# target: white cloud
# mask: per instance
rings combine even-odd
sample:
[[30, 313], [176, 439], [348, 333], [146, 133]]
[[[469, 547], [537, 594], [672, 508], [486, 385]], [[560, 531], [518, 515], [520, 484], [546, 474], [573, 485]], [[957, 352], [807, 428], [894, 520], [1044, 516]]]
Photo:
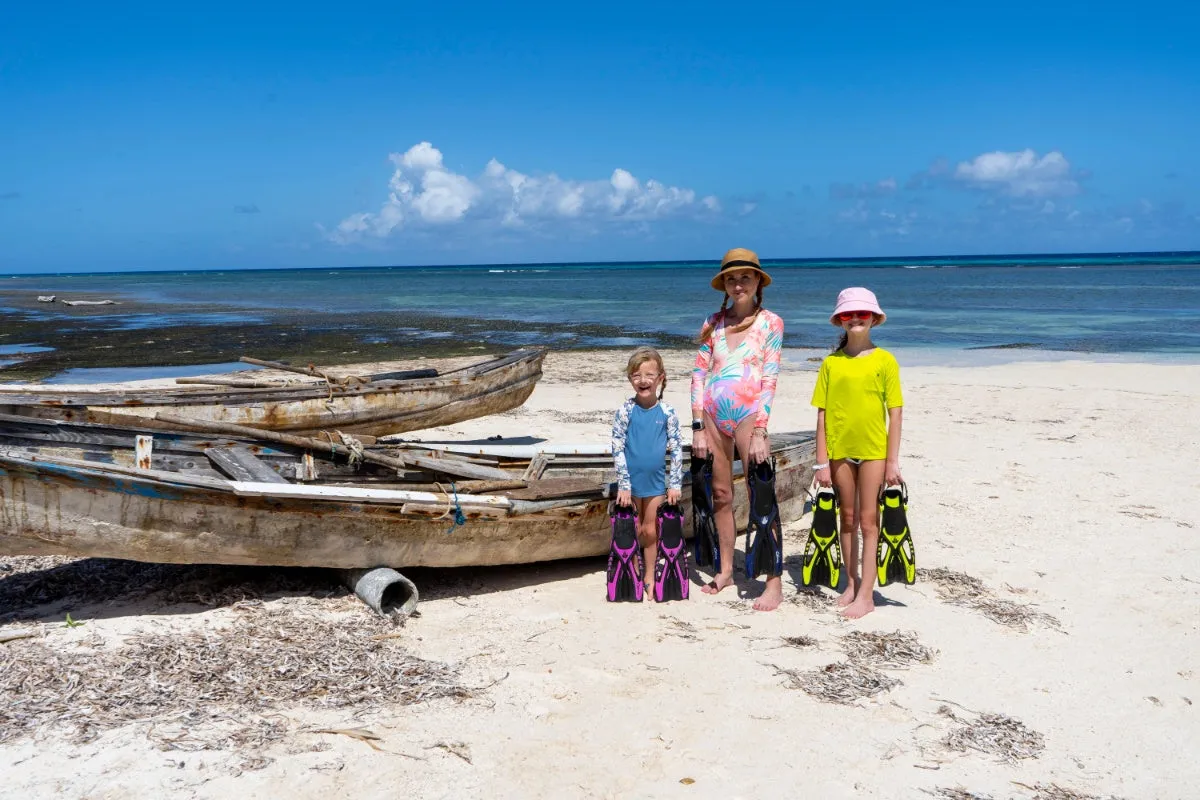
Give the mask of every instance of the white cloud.
[[578, 181], [561, 179], [557, 175], [533, 176], [512, 170], [493, 158], [475, 180], [447, 169], [441, 152], [427, 142], [421, 142], [402, 154], [394, 153], [389, 157], [395, 168], [389, 182], [389, 196], [378, 212], [358, 212], [343, 219], [328, 236], [333, 241], [344, 244], [370, 237], [383, 238], [406, 226], [458, 224], [466, 220], [491, 221], [513, 229], [546, 221], [595, 220], [648, 222], [684, 213], [719, 212], [721, 206], [716, 196], [697, 197], [694, 190], [669, 186], [654, 180], [641, 181], [624, 169], [616, 168], [607, 180]]
[[1070, 163], [1060, 151], [1052, 151], [1040, 157], [1032, 148], [1017, 152], [995, 152], [979, 155], [971, 161], [958, 163], [954, 176], [955, 180], [979, 188], [993, 190], [1016, 197], [1040, 197], [1073, 195], [1079, 191], [1079, 185], [1071, 169]]

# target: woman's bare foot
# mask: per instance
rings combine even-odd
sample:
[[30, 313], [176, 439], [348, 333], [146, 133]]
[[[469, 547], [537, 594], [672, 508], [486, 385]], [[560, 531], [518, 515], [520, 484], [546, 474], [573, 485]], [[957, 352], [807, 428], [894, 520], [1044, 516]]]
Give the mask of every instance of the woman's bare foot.
[[726, 574], [722, 573], [717, 575], [707, 584], [701, 587], [701, 591], [706, 594], [713, 595], [717, 594], [727, 587], [734, 583], [732, 573]]
[[753, 608], [758, 611], [772, 611], [778, 608], [782, 601], [782, 582], [780, 577], [771, 577], [767, 579], [766, 586], [762, 594], [753, 604]]
[[868, 597], [858, 600], [843, 608], [841, 613], [847, 618], [852, 619], [858, 619], [870, 613], [876, 609], [873, 601], [873, 597]]
[[857, 588], [856, 582], [852, 580], [848, 581], [846, 589], [841, 593], [837, 601], [837, 606], [844, 608], [851, 605], [855, 599]]

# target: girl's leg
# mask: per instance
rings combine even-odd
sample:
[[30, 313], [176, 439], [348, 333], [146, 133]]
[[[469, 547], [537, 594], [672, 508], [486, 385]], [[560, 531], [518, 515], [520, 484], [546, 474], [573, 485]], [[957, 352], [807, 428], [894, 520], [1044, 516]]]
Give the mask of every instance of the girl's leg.
[[838, 599], [838, 606], [849, 606], [855, 599], [859, 582], [858, 518], [857, 488], [859, 467], [843, 459], [831, 460], [831, 477], [838, 496], [840, 508], [840, 540], [845, 562], [846, 587]]
[[853, 602], [841, 612], [849, 618], [860, 618], [874, 610], [873, 593], [876, 581], [876, 557], [879, 534], [878, 495], [884, 478], [885, 460], [863, 461], [858, 470], [858, 515], [863, 541], [860, 561], [862, 573]]
[[716, 594], [733, 582], [733, 559], [736, 528], [732, 507], [733, 500], [732, 483], [732, 463], [734, 452], [734, 440], [719, 431], [713, 418], [706, 412], [704, 416], [704, 424], [710, 451], [713, 459], [712, 478], [713, 514], [717, 529], [719, 542], [721, 570], [708, 585], [701, 588], [706, 594]]
[[643, 548], [644, 564], [644, 584], [653, 587], [655, 566], [657, 558], [658, 543], [657, 526], [657, 511], [663, 500], [663, 495], [645, 498], [634, 498], [639, 517], [638, 538]]

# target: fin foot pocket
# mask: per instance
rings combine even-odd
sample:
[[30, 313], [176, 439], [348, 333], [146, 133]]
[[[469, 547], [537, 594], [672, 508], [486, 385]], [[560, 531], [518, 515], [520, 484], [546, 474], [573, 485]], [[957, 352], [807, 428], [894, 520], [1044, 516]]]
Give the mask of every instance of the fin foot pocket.
[[690, 470], [692, 503], [693, 545], [695, 564], [699, 567], [711, 567], [714, 572], [720, 572], [720, 551], [713, 513], [712, 486], [712, 455], [705, 458], [692, 457]]
[[688, 562], [688, 552], [684, 536], [683, 519], [683, 510], [678, 505], [663, 503], [659, 508], [657, 516], [658, 538], [658, 556], [655, 567], [654, 599], [658, 602], [688, 599], [690, 586]]
[[880, 533], [877, 549], [877, 580], [880, 587], [896, 582], [912, 585], [916, 578], [916, 565], [915, 548], [907, 520], [908, 492], [906, 485], [902, 482], [898, 487], [886, 486], [881, 490], [878, 498]]
[[819, 488], [813, 498], [812, 521], [803, 556], [802, 567], [802, 581], [805, 586], [823, 585], [836, 590], [840, 582], [843, 561], [838, 530], [839, 503], [836, 491], [826, 488]]
[[612, 534], [607, 569], [607, 601], [612, 602], [642, 602], [644, 594], [642, 551], [637, 539], [638, 518], [635, 509], [629, 506], [618, 506], [613, 509], [611, 518]]
[[768, 461], [762, 461], [753, 465], [747, 470], [746, 477], [750, 503], [750, 517], [747, 527], [747, 538], [745, 570], [748, 577], [755, 578], [763, 574], [772, 577], [781, 575], [783, 570], [782, 529], [775, 493], [775, 467], [773, 458]]

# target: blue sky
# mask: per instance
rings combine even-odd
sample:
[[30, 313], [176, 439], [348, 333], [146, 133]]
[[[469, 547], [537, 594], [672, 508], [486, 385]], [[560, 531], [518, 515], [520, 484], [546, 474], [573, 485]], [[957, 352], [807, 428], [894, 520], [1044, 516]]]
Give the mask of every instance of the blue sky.
[[465, 4], [204, 4], [205, 11], [167, 10], [159, 4], [21, 4], [7, 9], [0, 33], [0, 273], [63, 271], [717, 258], [729, 246], [750, 246], [769, 258], [981, 253], [1200, 249], [1200, 13], [1190, 4], [938, 4], [862, 3], [827, 11], [742, 4], [605, 3], [597, 6]]

